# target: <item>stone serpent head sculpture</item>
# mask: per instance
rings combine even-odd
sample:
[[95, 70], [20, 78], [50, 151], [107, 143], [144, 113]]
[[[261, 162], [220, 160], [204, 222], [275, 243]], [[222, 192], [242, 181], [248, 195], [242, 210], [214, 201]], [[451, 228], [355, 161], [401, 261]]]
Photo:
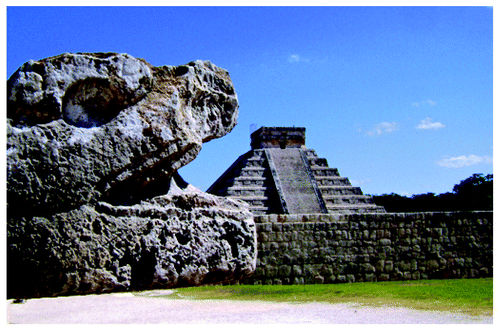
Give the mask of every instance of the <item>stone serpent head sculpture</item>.
[[117, 53], [65, 54], [38, 61], [28, 61], [9, 78], [7, 85], [8, 110], [7, 137], [7, 261], [8, 297], [31, 297], [95, 293], [149, 288], [207, 284], [240, 279], [255, 271], [256, 255], [256, 233], [252, 215], [245, 203], [204, 193], [185, 183], [177, 173], [178, 169], [193, 160], [200, 151], [202, 143], [226, 135], [235, 126], [238, 113], [238, 102], [229, 73], [207, 61], [194, 61], [185, 65], [155, 67], [140, 59]]

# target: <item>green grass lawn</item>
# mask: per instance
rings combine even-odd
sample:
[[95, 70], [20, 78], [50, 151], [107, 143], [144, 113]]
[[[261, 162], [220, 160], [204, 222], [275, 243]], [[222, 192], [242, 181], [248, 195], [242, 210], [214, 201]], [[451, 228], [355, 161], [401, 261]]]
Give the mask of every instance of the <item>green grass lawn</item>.
[[[464, 312], [473, 315], [493, 315], [493, 278], [482, 279], [421, 280], [417, 281], [385, 282], [367, 283], [298, 285], [252, 285], [210, 286], [181, 288], [175, 289], [175, 293], [166, 297], [174, 299], [222, 300], [254, 300], [297, 303], [314, 302], [337, 303], [355, 303], [380, 306], [387, 305], [405, 307], [424, 310], [453, 311]], [[140, 296], [147, 296], [148, 292], [135, 293]]]

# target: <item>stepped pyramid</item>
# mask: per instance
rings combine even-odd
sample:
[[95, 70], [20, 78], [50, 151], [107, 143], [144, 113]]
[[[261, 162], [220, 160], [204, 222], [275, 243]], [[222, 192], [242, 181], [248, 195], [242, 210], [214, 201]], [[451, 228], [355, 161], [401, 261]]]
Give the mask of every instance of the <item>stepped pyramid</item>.
[[251, 134], [251, 150], [239, 157], [212, 185], [206, 192], [216, 195], [239, 199], [249, 203], [250, 209], [255, 215], [266, 214], [307, 214], [330, 213], [346, 214], [359, 213], [385, 213], [385, 209], [374, 204], [372, 197], [364, 195], [359, 187], [352, 187], [347, 177], [341, 177], [337, 169], [329, 167], [326, 159], [318, 157], [314, 150], [305, 147], [305, 128], [295, 127], [263, 127]]

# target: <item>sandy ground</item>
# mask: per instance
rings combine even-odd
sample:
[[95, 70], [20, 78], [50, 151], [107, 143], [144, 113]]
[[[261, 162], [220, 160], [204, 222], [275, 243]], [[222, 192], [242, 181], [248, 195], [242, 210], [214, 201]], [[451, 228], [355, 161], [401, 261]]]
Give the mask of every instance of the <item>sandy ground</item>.
[[363, 306], [356, 304], [324, 304], [316, 303], [304, 304], [236, 301], [217, 301], [175, 300], [156, 297], [167, 295], [173, 291], [153, 291], [143, 296], [135, 296], [131, 294], [109, 294], [33, 299], [17, 304], [8, 299], [7, 306], [7, 322], [13, 324], [139, 324], [143, 323], [156, 324], [206, 324], [221, 323], [228, 324], [241, 323], [264, 324], [291, 324], [306, 323], [339, 324], [429, 324], [473, 323], [490, 324], [494, 322], [492, 316], [473, 317], [463, 314], [420, 311], [403, 308], [387, 307], [380, 308]]

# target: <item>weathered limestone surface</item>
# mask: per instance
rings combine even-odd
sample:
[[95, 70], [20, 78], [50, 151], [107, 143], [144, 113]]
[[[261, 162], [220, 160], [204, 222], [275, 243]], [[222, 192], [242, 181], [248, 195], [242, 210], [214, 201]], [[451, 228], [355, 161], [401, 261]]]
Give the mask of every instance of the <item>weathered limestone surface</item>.
[[189, 186], [178, 176], [177, 170], [194, 159], [200, 151], [202, 143], [225, 135], [235, 126], [238, 113], [238, 100], [228, 73], [207, 61], [196, 61], [180, 66], [154, 67], [143, 60], [116, 53], [74, 54], [65, 53], [48, 59], [27, 62], [8, 80], [7, 167], [8, 233], [8, 291], [10, 296], [42, 296], [87, 293], [159, 286], [196, 285], [243, 278], [254, 270], [256, 253], [255, 226], [247, 205], [227, 198], [212, 197]]
[[117, 206], [104, 202], [93, 205], [86, 204], [67, 212], [56, 213], [49, 216], [27, 217], [9, 221], [9, 297], [31, 297], [95, 293], [164, 287], [191, 286], [237, 280], [250, 276], [255, 268], [255, 225], [245, 206], [238, 202], [206, 194], [191, 186], [181, 189], [174, 182], [168, 194], [145, 200], [131, 206]]

